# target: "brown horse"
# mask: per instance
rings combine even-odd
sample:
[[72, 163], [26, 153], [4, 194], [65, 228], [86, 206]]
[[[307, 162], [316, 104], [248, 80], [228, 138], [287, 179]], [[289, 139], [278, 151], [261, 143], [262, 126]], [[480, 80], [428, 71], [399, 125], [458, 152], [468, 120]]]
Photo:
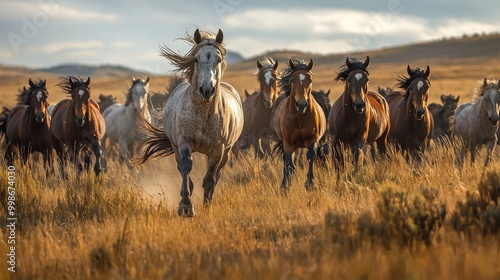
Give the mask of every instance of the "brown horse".
[[68, 145], [70, 153], [71, 159], [78, 167], [80, 172], [83, 168], [77, 159], [80, 151], [85, 150], [84, 164], [87, 171], [90, 166], [90, 156], [89, 147], [97, 158], [93, 168], [97, 176], [101, 171], [101, 140], [105, 132], [105, 122], [99, 110], [98, 104], [90, 98], [90, 76], [85, 82], [83, 79], [71, 77], [62, 77], [59, 85], [64, 92], [71, 96], [71, 99], [65, 99], [61, 101], [56, 105], [52, 114], [52, 121], [51, 130], [54, 137], [54, 147], [61, 161], [63, 173], [66, 176], [64, 169], [64, 163], [68, 157], [65, 151], [64, 145]]
[[100, 94], [99, 97], [98, 106], [99, 104], [100, 112], [102, 113], [109, 107], [112, 105], [117, 103], [116, 99], [117, 98], [111, 95], [106, 95]]
[[270, 123], [272, 116], [272, 107], [278, 96], [277, 86], [278, 78], [278, 71], [277, 73], [278, 61], [265, 57], [263, 61], [257, 60], [258, 71], [256, 74], [259, 82], [260, 90], [253, 94], [248, 96], [243, 104], [244, 116], [244, 125], [242, 135], [239, 137], [253, 146], [256, 156], [263, 157], [271, 154], [270, 140], [263, 132], [270, 127]]
[[427, 108], [427, 103], [430, 85], [429, 79], [431, 71], [428, 65], [425, 71], [419, 68], [411, 68], [408, 64], [407, 71], [409, 77], [401, 76], [398, 81], [398, 87], [404, 90], [404, 93], [400, 91], [394, 91], [386, 97], [390, 107], [391, 127], [389, 138], [395, 142], [398, 148], [405, 152], [408, 152], [415, 159], [419, 161], [422, 159], [422, 154], [427, 145], [433, 126], [433, 120], [432, 115]]
[[21, 94], [23, 100], [19, 100], [24, 105], [18, 105], [12, 109], [6, 121], [5, 129], [6, 133], [6, 141], [7, 145], [5, 155], [5, 157], [9, 165], [12, 165], [13, 157], [13, 147], [19, 147], [22, 162], [26, 163], [30, 153], [35, 152], [39, 152], [43, 154], [44, 158], [44, 165], [51, 164], [52, 146], [52, 135], [50, 131], [50, 124], [51, 120], [47, 110], [48, 104], [47, 102], [48, 92], [46, 88], [46, 80], [34, 84], [30, 78], [29, 83], [30, 87]]
[[313, 60], [307, 65], [302, 61], [289, 59], [289, 66], [284, 72], [281, 78], [280, 83], [281, 90], [286, 97], [276, 108], [273, 115], [272, 122], [272, 129], [275, 134], [277, 142], [276, 149], [282, 152], [284, 163], [284, 175], [281, 186], [282, 190], [288, 189], [291, 184], [291, 177], [295, 170], [295, 166], [293, 160], [293, 155], [298, 148], [308, 148], [307, 157], [309, 165], [309, 169], [305, 185], [307, 190], [311, 189], [314, 184], [313, 163], [316, 156], [316, 149], [320, 140], [323, 136], [326, 130], [326, 118], [323, 111], [312, 95], [312, 76]]
[[[358, 170], [359, 153], [365, 144], [373, 145], [376, 141], [378, 150], [380, 154], [385, 154], [386, 150], [387, 138], [391, 127], [389, 117], [389, 106], [383, 97], [378, 93], [368, 90], [369, 76], [368, 68], [370, 61], [368, 56], [364, 62], [351, 58], [347, 58], [345, 64], [334, 80], [345, 82], [345, 87], [343, 92], [333, 105], [328, 118], [330, 131], [333, 136], [332, 144], [336, 163], [342, 170], [344, 163], [343, 154], [341, 148], [342, 144], [348, 146], [352, 149], [355, 170]], [[372, 156], [375, 157], [375, 150], [372, 146]]]
[[434, 127], [431, 134], [431, 138], [436, 140], [442, 137], [451, 137], [450, 120], [458, 106], [459, 96], [456, 97], [452, 95], [441, 95], [442, 104], [432, 103], [428, 105], [428, 109], [431, 113], [433, 117], [434, 123]]

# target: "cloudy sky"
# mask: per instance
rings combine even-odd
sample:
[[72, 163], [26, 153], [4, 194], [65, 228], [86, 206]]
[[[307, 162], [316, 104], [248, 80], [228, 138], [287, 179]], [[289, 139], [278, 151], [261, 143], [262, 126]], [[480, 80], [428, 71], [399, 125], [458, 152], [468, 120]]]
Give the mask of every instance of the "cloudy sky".
[[277, 1], [265, 0], [207, 0], [203, 1], [183, 0], [154, 0], [150, 1], [116, 0], [99, 1], [95, 0], [78, 1], [74, 0], [0, 0], [0, 64], [19, 65], [34, 67], [44, 67], [69, 62], [92, 64], [117, 64], [164, 74], [169, 68], [166, 60], [158, 56], [158, 45], [163, 43], [172, 48], [185, 52], [186, 48], [183, 42], [175, 39], [181, 37], [187, 29], [192, 32], [198, 27], [214, 31], [222, 28], [228, 48], [238, 52], [247, 58], [262, 54], [267, 51], [288, 49], [320, 53], [334, 53], [378, 48], [478, 32], [500, 32], [500, 6], [485, 0], [370, 0], [344, 1], [322, 0], [318, 1], [298, 0]]

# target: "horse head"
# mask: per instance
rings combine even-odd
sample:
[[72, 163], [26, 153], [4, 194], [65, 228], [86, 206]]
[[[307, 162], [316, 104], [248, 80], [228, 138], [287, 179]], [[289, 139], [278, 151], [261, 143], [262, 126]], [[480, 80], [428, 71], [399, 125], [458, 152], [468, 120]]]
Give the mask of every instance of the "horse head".
[[223, 72], [223, 68], [224, 53], [222, 53], [218, 45], [222, 44], [223, 38], [223, 34], [220, 28], [217, 34], [215, 40], [211, 39], [203, 39], [198, 28], [194, 34], [194, 42], [200, 47], [194, 55], [194, 72], [192, 84], [197, 85], [201, 97], [204, 102], [210, 102], [215, 94], [220, 82]]
[[409, 104], [416, 120], [422, 120], [426, 112], [427, 108], [427, 103], [430, 86], [429, 78], [431, 74], [430, 66], [427, 66], [425, 71], [417, 67], [413, 69], [408, 64], [407, 69], [408, 77], [401, 77], [399, 81], [399, 87], [405, 89], [405, 97], [409, 99]]
[[497, 82], [489, 81], [485, 78], [481, 87], [482, 94], [486, 105], [486, 111], [488, 115], [489, 119], [493, 125], [497, 125], [500, 118], [499, 110], [500, 106], [500, 81]]
[[147, 106], [148, 95], [149, 83], [150, 77], [148, 76], [146, 80], [132, 78], [132, 85], [130, 89], [130, 94], [129, 92], [130, 97], [127, 97], [133, 105], [136, 108], [141, 111]]
[[260, 91], [263, 95], [263, 102], [266, 108], [271, 108], [276, 100], [278, 96], [277, 85], [277, 71], [278, 63], [277, 59], [274, 63], [272, 59], [267, 58], [263, 63], [258, 60], [257, 59], [258, 73], [257, 73], [260, 86]]
[[90, 90], [89, 86], [90, 82], [90, 77], [85, 81], [78, 79], [75, 81], [73, 81], [73, 77], [69, 77], [69, 84], [71, 88], [71, 95], [76, 124], [81, 127], [84, 127], [85, 122], [88, 118], [89, 102], [90, 98]]
[[29, 89], [30, 95], [29, 105], [34, 114], [35, 121], [38, 123], [43, 123], [46, 117], [48, 104], [47, 102], [48, 92], [46, 88], [46, 80], [40, 81], [37, 84], [33, 83], [31, 79], [29, 79], [29, 83], [30, 87]]
[[353, 62], [348, 58], [346, 58], [346, 65], [350, 72], [345, 80], [346, 82], [346, 94], [350, 95], [352, 102], [352, 106], [356, 114], [362, 114], [365, 112], [367, 99], [368, 85], [369, 80], [367, 68], [370, 62], [370, 58], [368, 56], [364, 62]]
[[312, 58], [306, 67], [302, 64], [297, 65], [291, 58], [289, 61], [289, 65], [292, 72], [291, 77], [290, 94], [295, 100], [295, 108], [299, 114], [304, 114], [310, 103], [311, 94], [312, 88], [312, 75], [311, 71], [314, 64]]
[[461, 96], [454, 97], [456, 96], [450, 95], [441, 95], [441, 98], [440, 96], [443, 105], [446, 110], [449, 110], [454, 112], [458, 106], [459, 98]]

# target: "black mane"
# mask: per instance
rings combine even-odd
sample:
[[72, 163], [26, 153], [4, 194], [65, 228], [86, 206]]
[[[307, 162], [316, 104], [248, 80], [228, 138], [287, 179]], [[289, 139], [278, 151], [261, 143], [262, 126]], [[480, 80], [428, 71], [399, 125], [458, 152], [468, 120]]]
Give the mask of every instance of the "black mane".
[[412, 68], [410, 66], [410, 72], [413, 74], [409, 77], [407, 77], [403, 75], [399, 75], [398, 79], [398, 83], [395, 85], [399, 88], [404, 89], [406, 92], [414, 80], [420, 78], [425, 79], [430, 85], [430, 81], [429, 81], [424, 69], [422, 69], [418, 67]]
[[292, 58], [292, 60], [295, 66], [294, 70], [289, 66], [285, 69], [281, 77], [278, 82], [280, 87], [280, 93], [284, 94], [287, 98], [290, 95], [292, 74], [297, 71], [301, 70], [305, 70], [306, 71], [312, 76], [312, 74], [310, 70], [309, 71], [309, 66], [301, 59], [296, 58]]
[[[71, 96], [73, 89], [80, 87], [85, 87], [89, 90], [91, 89], [90, 88], [83, 79], [78, 77], [70, 76], [64, 77], [64, 76], [59, 78], [60, 82], [58, 85], [63, 91], [65, 93]], [[73, 85], [73, 87], [70, 83], [70, 79], [72, 81]]]
[[347, 78], [351, 72], [356, 70], [360, 70], [364, 71], [369, 76], [369, 72], [367, 68], [365, 67], [364, 62], [357, 60], [359, 59], [353, 58], [347, 58], [349, 59], [350, 67], [347, 66], [347, 64], [342, 65], [340, 71], [337, 75], [335, 79], [337, 81], [346, 81]]

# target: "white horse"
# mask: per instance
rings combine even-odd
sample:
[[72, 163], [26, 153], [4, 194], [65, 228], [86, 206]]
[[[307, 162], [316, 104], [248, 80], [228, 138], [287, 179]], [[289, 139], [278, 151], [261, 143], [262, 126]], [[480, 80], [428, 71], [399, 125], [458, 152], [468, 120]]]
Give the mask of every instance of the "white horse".
[[178, 214], [182, 216], [192, 217], [194, 212], [190, 197], [194, 187], [190, 175], [192, 168], [192, 153], [197, 152], [203, 153], [208, 156], [207, 172], [203, 180], [204, 200], [206, 204], [210, 203], [216, 185], [220, 177], [221, 171], [227, 162], [230, 150], [242, 132], [243, 126], [243, 111], [240, 97], [236, 90], [230, 85], [220, 81], [226, 66], [225, 56], [226, 50], [222, 43], [223, 35], [221, 29], [216, 36], [207, 32], [201, 33], [197, 29], [193, 37], [189, 37], [184, 40], [192, 44], [192, 49], [184, 56], [173, 51], [166, 47], [161, 49], [161, 55], [165, 57], [182, 72], [189, 82], [180, 84], [171, 94], [164, 108], [163, 119], [164, 130], [156, 129], [144, 121], [145, 131], [148, 135], [143, 144], [142, 154], [136, 161], [137, 165], [143, 163], [149, 158], [175, 154], [175, 158], [178, 164], [178, 169], [182, 176], [181, 199], [179, 203]]
[[497, 141], [497, 131], [499, 126], [498, 122], [500, 118], [499, 112], [500, 104], [500, 81], [489, 81], [485, 78], [482, 85], [478, 89], [476, 93], [476, 98], [475, 102], [471, 102], [460, 105], [456, 110], [452, 124], [452, 131], [463, 139], [464, 145], [461, 149], [458, 155], [458, 162], [462, 167], [465, 154], [469, 149], [471, 153], [471, 162], [474, 163], [477, 149], [483, 145], [487, 146], [487, 154], [485, 162], [486, 167], [490, 160]]
[[[102, 140], [102, 145], [104, 152], [104, 158], [106, 159], [107, 153], [106, 139], [110, 139], [109, 147], [117, 143], [118, 143], [121, 149], [121, 159], [123, 160], [129, 158], [133, 153], [133, 145], [138, 141], [139, 135], [136, 124], [138, 118], [142, 117], [149, 122], [151, 122], [151, 118], [148, 106], [148, 99], [149, 77], [144, 82], [144, 80], [132, 78], [132, 83], [126, 95], [126, 100], [125, 104], [116, 103], [108, 107], [103, 113], [107, 129], [105, 135]], [[104, 165], [106, 166], [106, 161], [105, 159]]]

